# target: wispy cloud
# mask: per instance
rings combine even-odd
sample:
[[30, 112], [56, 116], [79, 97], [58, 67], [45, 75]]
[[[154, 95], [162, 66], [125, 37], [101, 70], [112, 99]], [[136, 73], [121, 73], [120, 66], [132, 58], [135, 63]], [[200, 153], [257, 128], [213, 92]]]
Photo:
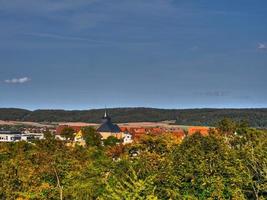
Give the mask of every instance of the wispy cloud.
[[229, 92], [227, 91], [208, 91], [204, 92], [197, 92], [198, 95], [202, 96], [217, 97], [221, 97], [228, 96], [229, 94]]
[[267, 44], [261, 43], [258, 44], [258, 49], [263, 50], [267, 50]]
[[73, 36], [69, 36], [56, 34], [44, 33], [26, 33], [23, 35], [26, 35], [36, 37], [48, 38], [52, 39], [67, 40], [83, 41], [92, 42], [100, 42], [100, 43], [104, 41], [100, 41], [86, 38]]
[[22, 84], [30, 81], [31, 79], [28, 77], [21, 77], [23, 78], [18, 78], [6, 79], [4, 82], [8, 84]]
[[133, 41], [127, 40], [112, 40], [114, 41], [104, 40], [92, 39], [84, 37], [74, 36], [63, 35], [59, 34], [43, 33], [38, 33], [32, 32], [34, 33], [24, 33], [24, 35], [29, 36], [41, 38], [44, 38], [56, 40], [62, 40], [71, 41], [82, 42], [86, 42], [97, 45], [118, 45], [122, 44], [135, 45], [152, 45], [156, 43], [154, 42], [139, 40], [131, 40]]

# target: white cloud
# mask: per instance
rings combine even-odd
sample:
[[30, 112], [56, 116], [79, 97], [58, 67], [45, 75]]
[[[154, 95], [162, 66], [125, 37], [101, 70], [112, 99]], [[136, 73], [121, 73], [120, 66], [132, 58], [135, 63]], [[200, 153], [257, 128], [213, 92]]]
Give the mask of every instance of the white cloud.
[[27, 77], [23, 77], [21, 78], [14, 78], [5, 80], [4, 82], [10, 84], [22, 84], [30, 81], [31, 79]]
[[263, 43], [259, 43], [258, 45], [258, 49], [265, 50], [267, 49], [267, 45]]

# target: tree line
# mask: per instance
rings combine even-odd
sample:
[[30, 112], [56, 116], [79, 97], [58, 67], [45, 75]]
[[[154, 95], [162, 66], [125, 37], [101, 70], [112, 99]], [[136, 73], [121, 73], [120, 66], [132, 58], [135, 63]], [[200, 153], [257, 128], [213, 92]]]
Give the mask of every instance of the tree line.
[[[197, 109], [166, 109], [144, 108], [113, 108], [108, 110], [112, 117], [113, 121], [118, 123], [131, 122], [157, 122], [167, 120], [175, 120], [176, 124], [185, 125], [191, 125], [214, 126], [217, 121], [223, 118], [230, 118], [233, 120], [245, 120], [249, 122], [250, 126], [254, 127], [267, 128], [267, 109]], [[31, 111], [20, 109], [0, 109], [0, 120], [15, 120], [22, 121], [45, 122], [60, 122], [64, 121], [71, 122], [86, 122], [99, 123], [105, 109], [79, 110], [68, 111], [64, 110], [39, 110]]]

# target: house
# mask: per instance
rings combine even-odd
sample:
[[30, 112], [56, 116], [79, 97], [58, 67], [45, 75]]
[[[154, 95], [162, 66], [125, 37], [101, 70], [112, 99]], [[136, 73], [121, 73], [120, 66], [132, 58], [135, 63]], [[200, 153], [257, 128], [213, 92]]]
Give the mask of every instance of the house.
[[123, 143], [124, 144], [128, 144], [133, 142], [133, 138], [132, 134], [125, 129], [121, 129], [117, 124], [112, 123], [111, 118], [108, 114], [106, 110], [102, 119], [102, 123], [98, 129], [96, 130], [101, 134], [102, 138], [102, 139], [106, 139], [110, 136], [113, 136], [117, 138], [118, 139], [122, 139]]
[[25, 141], [40, 140], [44, 139], [44, 134], [42, 133], [36, 133], [24, 132], [21, 136], [21, 140]]
[[127, 132], [125, 134], [124, 132], [123, 143], [124, 144], [129, 144], [133, 142], [133, 138], [132, 134], [131, 134]]
[[42, 133], [31, 133], [27, 132], [23, 133], [18, 131], [0, 131], [0, 142], [12, 142], [23, 141], [27, 141], [29, 142], [33, 140], [37, 140], [44, 139], [44, 134]]
[[111, 120], [111, 118], [107, 113], [107, 111], [105, 111], [105, 113], [102, 119], [102, 124], [100, 126], [97, 130], [101, 135], [102, 137], [102, 139], [106, 139], [110, 136], [113, 136], [119, 139], [122, 139], [124, 137], [124, 133], [117, 124], [113, 124]]
[[0, 131], [0, 142], [13, 142], [20, 141], [22, 137], [22, 133], [17, 131]]
[[77, 142], [83, 142], [84, 141], [83, 136], [82, 130], [78, 131], [77, 133], [73, 133], [75, 134], [74, 141]]

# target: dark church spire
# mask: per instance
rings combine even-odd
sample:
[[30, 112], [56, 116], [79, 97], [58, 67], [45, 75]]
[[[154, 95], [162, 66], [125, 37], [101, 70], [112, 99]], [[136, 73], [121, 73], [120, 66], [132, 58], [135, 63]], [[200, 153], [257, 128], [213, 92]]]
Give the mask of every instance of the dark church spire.
[[108, 116], [106, 108], [105, 109], [104, 117], [102, 118], [107, 118]]
[[104, 116], [102, 118], [102, 122], [101, 126], [96, 130], [99, 132], [104, 132], [117, 133], [121, 132], [120, 127], [119, 129], [118, 125], [112, 123], [111, 120], [110, 116], [108, 114], [107, 109], [105, 109]]
[[104, 123], [108, 121], [111, 121], [111, 119], [108, 114], [106, 107], [105, 109], [104, 116], [102, 118], [102, 123]]

